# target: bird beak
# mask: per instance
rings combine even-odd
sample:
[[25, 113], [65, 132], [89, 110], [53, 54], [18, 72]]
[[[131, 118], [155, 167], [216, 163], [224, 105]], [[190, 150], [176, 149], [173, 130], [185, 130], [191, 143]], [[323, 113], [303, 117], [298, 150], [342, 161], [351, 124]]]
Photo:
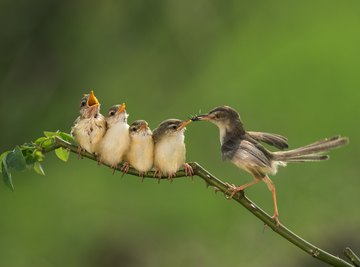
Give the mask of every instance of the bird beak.
[[196, 116], [190, 119], [193, 121], [198, 121], [207, 120], [211, 120], [211, 119], [210, 115], [206, 114], [204, 114]]
[[145, 122], [143, 123], [142, 123], [140, 127], [140, 131], [143, 131], [141, 130], [146, 131], [148, 127], [148, 124]]
[[180, 130], [184, 128], [193, 121], [190, 119], [185, 121], [184, 121], [178, 126], [177, 130]]
[[124, 102], [123, 105], [122, 103], [117, 111], [117, 114], [119, 114], [125, 111], [126, 106]]
[[99, 101], [98, 100], [94, 94], [93, 90], [91, 90], [90, 94], [87, 101], [87, 106], [90, 107], [99, 105]]

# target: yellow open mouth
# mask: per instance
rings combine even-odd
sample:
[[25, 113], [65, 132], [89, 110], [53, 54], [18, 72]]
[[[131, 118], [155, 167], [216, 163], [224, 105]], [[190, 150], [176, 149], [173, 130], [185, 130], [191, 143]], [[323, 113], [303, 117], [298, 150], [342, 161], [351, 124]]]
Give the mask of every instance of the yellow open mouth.
[[93, 90], [91, 90], [90, 94], [87, 101], [87, 106], [92, 107], [90, 106], [98, 105], [99, 103], [99, 102], [95, 95], [94, 94]]

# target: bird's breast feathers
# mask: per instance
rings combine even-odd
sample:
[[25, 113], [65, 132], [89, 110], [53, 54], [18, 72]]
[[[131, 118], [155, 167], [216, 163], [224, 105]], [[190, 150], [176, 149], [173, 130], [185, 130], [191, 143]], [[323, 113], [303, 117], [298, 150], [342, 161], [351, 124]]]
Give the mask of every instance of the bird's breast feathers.
[[128, 152], [127, 159], [130, 164], [140, 171], [147, 171], [152, 168], [153, 162], [154, 146], [153, 142], [152, 137], [151, 135], [137, 135], [131, 137], [131, 141], [129, 153]]
[[99, 145], [99, 149], [98, 153], [100, 154], [100, 160], [106, 163], [111, 164], [119, 163], [122, 159], [125, 153], [129, 149], [130, 139], [128, 130], [129, 126], [125, 123], [120, 124], [112, 126], [114, 127], [109, 128], [101, 141]]
[[155, 149], [155, 165], [159, 168], [165, 173], [172, 173], [177, 171], [185, 162], [185, 152], [186, 154], [185, 143], [183, 142], [184, 138], [173, 137], [171, 138], [165, 138], [156, 144]]
[[79, 145], [89, 152], [93, 153], [97, 145], [104, 135], [106, 129], [105, 124], [105, 119], [97, 117], [99, 118], [92, 118], [77, 120], [77, 121], [72, 130], [72, 134]]

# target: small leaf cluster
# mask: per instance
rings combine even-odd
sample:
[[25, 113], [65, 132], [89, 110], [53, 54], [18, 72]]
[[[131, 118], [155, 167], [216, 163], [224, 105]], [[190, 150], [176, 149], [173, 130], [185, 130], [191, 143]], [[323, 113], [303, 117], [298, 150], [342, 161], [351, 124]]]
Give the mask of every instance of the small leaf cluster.
[[21, 171], [32, 169], [37, 173], [41, 175], [46, 175], [42, 167], [41, 163], [44, 159], [44, 152], [55, 150], [55, 153], [58, 158], [65, 162], [69, 159], [69, 151], [61, 147], [56, 147], [55, 141], [57, 137], [58, 138], [70, 143], [74, 143], [73, 137], [67, 133], [58, 131], [54, 132], [45, 131], [44, 136], [39, 138], [35, 141], [30, 143], [25, 143], [25, 144], [16, 146], [13, 150], [3, 152], [0, 156], [0, 171], [4, 182], [6, 186], [13, 190], [14, 188], [12, 177], [12, 170]]

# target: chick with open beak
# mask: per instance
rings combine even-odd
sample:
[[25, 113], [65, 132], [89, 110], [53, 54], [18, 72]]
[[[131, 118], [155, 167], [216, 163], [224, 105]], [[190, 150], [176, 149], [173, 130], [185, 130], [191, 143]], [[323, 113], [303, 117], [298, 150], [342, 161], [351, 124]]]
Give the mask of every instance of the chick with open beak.
[[100, 114], [100, 104], [93, 91], [91, 91], [90, 94], [86, 94], [81, 100], [80, 105], [80, 116], [76, 119], [72, 128], [71, 133], [78, 145], [78, 153], [80, 154], [81, 151], [85, 150], [90, 153], [94, 153], [95, 152], [100, 141], [104, 135], [106, 130], [106, 124], [104, 116]]
[[143, 177], [153, 166], [154, 152], [154, 144], [152, 134], [152, 132], [148, 126], [148, 123], [144, 120], [136, 120], [131, 124], [129, 129], [130, 139], [130, 147], [126, 155], [126, 160], [128, 164], [124, 170], [124, 172], [127, 172], [129, 165], [136, 169], [139, 173], [139, 176]]
[[182, 121], [177, 119], [169, 119], [162, 122], [153, 132], [153, 138], [155, 146], [154, 149], [154, 166], [156, 170], [156, 174], [160, 179], [163, 175], [167, 176], [170, 181], [176, 176], [176, 172], [183, 166], [187, 176], [193, 176], [193, 171], [190, 165], [185, 162], [186, 149], [184, 140], [185, 138], [184, 134], [186, 127], [191, 121], [191, 120]]
[[107, 126], [107, 130], [98, 147], [97, 153], [99, 156], [98, 161], [109, 165], [115, 170], [118, 164], [124, 160], [124, 157], [127, 152], [129, 148], [130, 143], [129, 130], [129, 126], [127, 123], [128, 114], [126, 112], [126, 108], [125, 103], [119, 105], [115, 105], [110, 108], [106, 120]]

